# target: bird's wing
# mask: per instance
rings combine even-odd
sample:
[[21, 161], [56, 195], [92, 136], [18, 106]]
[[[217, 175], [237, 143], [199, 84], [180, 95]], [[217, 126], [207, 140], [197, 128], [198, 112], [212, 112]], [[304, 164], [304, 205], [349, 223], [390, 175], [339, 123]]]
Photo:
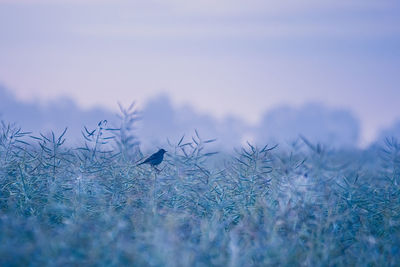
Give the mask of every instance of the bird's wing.
[[153, 154], [146, 159], [141, 163], [139, 165], [147, 163], [154, 161], [157, 157], [157, 156], [156, 152], [155, 154]]
[[152, 155], [147, 159], [146, 158], [146, 162], [152, 161], [156, 159], [157, 157], [158, 159], [158, 155], [156, 153]]

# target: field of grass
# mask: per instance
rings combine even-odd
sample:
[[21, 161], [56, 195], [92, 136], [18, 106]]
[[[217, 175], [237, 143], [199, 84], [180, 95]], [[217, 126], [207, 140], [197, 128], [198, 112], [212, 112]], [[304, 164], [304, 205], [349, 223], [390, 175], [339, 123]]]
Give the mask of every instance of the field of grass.
[[63, 143], [64, 135], [44, 135], [33, 137], [14, 126], [3, 123], [0, 130], [0, 266], [88, 265], [109, 266], [131, 265], [138, 266], [293, 266], [400, 266], [400, 144], [391, 138], [384, 146], [361, 151], [347, 151], [329, 150], [304, 139], [285, 149], [273, 146], [257, 147], [250, 144], [229, 154], [222, 155], [206, 152], [211, 140], [203, 140], [198, 136], [183, 139], [164, 148], [169, 151], [158, 171], [147, 165], [136, 166], [144, 156], [128, 128], [108, 129], [103, 121], [94, 129], [83, 129], [82, 146], [72, 147]]

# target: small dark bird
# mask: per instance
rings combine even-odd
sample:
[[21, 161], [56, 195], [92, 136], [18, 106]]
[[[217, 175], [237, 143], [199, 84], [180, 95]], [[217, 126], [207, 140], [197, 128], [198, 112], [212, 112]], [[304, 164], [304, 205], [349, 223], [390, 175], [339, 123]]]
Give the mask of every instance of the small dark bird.
[[153, 154], [144, 161], [141, 163], [136, 166], [138, 166], [144, 164], [149, 164], [153, 167], [160, 164], [163, 161], [164, 153], [168, 152], [167, 151], [163, 149], [160, 149], [160, 150]]

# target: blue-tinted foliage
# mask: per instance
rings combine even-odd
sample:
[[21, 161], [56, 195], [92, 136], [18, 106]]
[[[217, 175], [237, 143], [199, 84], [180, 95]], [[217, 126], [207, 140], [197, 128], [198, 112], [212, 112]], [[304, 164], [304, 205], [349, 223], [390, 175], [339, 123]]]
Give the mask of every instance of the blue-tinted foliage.
[[197, 130], [192, 138], [183, 137], [169, 143], [163, 162], [156, 169], [151, 166], [138, 164], [145, 157], [130, 129], [135, 113], [124, 111], [120, 128], [110, 128], [105, 120], [92, 127], [83, 128], [81, 145], [77, 147], [67, 146], [64, 141], [65, 132], [33, 136], [12, 125], [2, 123], [0, 132], [0, 265], [82, 265], [195, 266], [325, 265], [392, 266], [398, 265], [400, 258], [400, 144], [394, 139], [388, 139], [384, 147], [361, 151], [332, 151], [304, 137], [285, 150], [274, 146], [259, 147], [249, 143], [231, 154], [217, 154], [206, 148], [214, 140], [204, 140]]

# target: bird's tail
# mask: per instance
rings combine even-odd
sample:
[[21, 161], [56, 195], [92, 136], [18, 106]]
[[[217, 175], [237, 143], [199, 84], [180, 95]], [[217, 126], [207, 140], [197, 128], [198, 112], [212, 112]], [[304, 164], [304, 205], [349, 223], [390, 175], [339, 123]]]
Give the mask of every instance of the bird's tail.
[[[143, 161], [142, 162], [143, 158], [142, 158], [138, 160], [134, 163], [136, 165], [134, 166], [139, 166], [146, 163], [145, 160]], [[137, 163], [141, 161], [142, 161], [141, 163]]]

